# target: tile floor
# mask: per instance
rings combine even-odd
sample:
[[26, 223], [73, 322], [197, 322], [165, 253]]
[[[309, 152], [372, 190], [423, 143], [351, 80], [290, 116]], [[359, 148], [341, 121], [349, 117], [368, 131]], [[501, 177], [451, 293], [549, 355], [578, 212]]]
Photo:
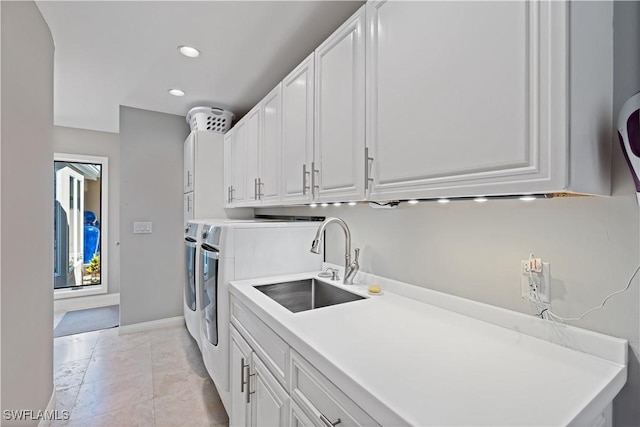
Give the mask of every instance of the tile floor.
[[116, 328], [62, 337], [54, 339], [54, 376], [57, 392], [57, 411], [66, 410], [70, 412], [70, 420], [53, 422], [52, 426], [112, 427], [123, 426], [228, 426], [228, 418], [214, 385], [206, 372], [198, 347], [184, 326], [180, 326], [120, 336]]

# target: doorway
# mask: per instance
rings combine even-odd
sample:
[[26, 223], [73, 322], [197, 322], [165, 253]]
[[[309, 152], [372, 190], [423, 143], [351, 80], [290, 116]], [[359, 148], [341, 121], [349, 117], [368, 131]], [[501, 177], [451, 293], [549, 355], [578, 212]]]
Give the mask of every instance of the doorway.
[[107, 293], [107, 266], [108, 256], [107, 252], [108, 210], [108, 159], [104, 157], [54, 153], [54, 299]]

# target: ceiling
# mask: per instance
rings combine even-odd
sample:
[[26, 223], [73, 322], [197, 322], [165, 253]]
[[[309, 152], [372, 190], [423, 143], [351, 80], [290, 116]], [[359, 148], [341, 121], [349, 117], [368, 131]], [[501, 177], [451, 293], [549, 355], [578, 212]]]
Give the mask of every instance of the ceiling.
[[[55, 46], [54, 85], [54, 121], [56, 125], [112, 132], [119, 131], [119, 106], [123, 105], [184, 116], [193, 106], [216, 106], [232, 111], [238, 120], [359, 7], [364, 1], [68, 1], [39, 1], [38, 6], [50, 28]], [[186, 58], [176, 50], [179, 45], [191, 45], [202, 51], [199, 58]], [[187, 93], [182, 97], [171, 96], [167, 91], [177, 87]]]

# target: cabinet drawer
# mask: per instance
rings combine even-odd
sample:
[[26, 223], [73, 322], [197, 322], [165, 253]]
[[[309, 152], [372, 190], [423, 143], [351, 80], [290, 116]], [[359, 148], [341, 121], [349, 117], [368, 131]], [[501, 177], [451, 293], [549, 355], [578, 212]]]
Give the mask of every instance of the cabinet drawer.
[[290, 347], [272, 330], [245, 306], [232, 297], [231, 304], [231, 322], [248, 342], [264, 363], [282, 385], [287, 388], [287, 377], [289, 369], [289, 355]]
[[366, 413], [332, 383], [292, 349], [291, 354], [291, 397], [307, 414], [315, 426], [328, 427], [340, 420], [338, 426], [366, 426], [379, 425]]

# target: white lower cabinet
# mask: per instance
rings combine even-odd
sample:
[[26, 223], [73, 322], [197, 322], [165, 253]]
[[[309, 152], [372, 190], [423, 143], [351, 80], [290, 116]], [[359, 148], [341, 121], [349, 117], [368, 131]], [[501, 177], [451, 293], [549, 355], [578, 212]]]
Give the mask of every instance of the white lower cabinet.
[[230, 426], [282, 426], [287, 425], [289, 412], [289, 395], [267, 368], [260, 358], [235, 328], [231, 326], [231, 399]]
[[298, 406], [294, 400], [290, 400], [290, 427], [303, 427], [312, 426], [315, 424], [311, 420], [302, 409]]
[[232, 296], [231, 303], [231, 408], [229, 415], [231, 426], [317, 426], [321, 427], [344, 426], [374, 426], [379, 425], [353, 401], [327, 378], [301, 356], [252, 312]]
[[291, 355], [291, 368], [290, 391], [292, 399], [306, 414], [309, 425], [322, 427], [341, 426], [372, 426], [379, 425], [353, 401], [348, 397], [329, 380], [301, 356], [292, 350]]

